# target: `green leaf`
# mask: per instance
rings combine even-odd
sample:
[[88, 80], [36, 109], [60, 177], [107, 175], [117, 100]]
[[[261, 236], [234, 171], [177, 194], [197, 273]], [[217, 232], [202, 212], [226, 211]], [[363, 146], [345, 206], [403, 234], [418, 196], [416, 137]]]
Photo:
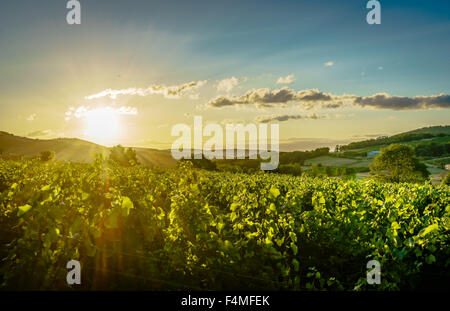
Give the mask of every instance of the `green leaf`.
[[299, 270], [299, 263], [295, 258], [294, 260], [293, 258], [292, 263], [294, 267], [294, 269], [297, 273]]
[[50, 189], [50, 185], [47, 185], [43, 187], [42, 186], [41, 191], [48, 191]]
[[296, 244], [292, 242], [291, 243], [290, 245], [294, 255], [295, 257], [298, 253], [298, 248]]
[[237, 214], [234, 212], [233, 211], [230, 215], [230, 219], [232, 222], [237, 218]]
[[233, 212], [237, 209], [239, 205], [236, 203], [232, 203], [230, 207], [231, 211], [233, 211]]
[[438, 224], [435, 224], [431, 225], [424, 229], [424, 230], [421, 234], [421, 236], [424, 236], [428, 234], [433, 231], [437, 230], [438, 228]]
[[18, 207], [18, 211], [17, 216], [20, 217], [29, 211], [32, 207], [28, 204]]
[[109, 229], [114, 229], [118, 228], [118, 213], [115, 211], [114, 211], [106, 218], [105, 223], [105, 227]]
[[271, 189], [269, 191], [270, 197], [274, 199], [276, 199], [280, 194], [280, 193], [279, 189], [275, 188], [276, 187], [271, 187]]
[[123, 197], [122, 202], [122, 209], [126, 210], [125, 211], [125, 215], [123, 216], [128, 216], [130, 212], [130, 210], [134, 208], [133, 202], [127, 197]]
[[229, 240], [225, 240], [224, 243], [224, 248], [227, 250], [229, 250], [233, 248], [232, 244]]
[[397, 230], [401, 228], [401, 226], [397, 223], [399, 222], [393, 222], [391, 223], [391, 227], [393, 230]]
[[219, 222], [218, 224], [217, 222], [217, 228], [219, 231], [220, 233], [223, 228], [224, 228], [225, 224], [223, 222]]
[[284, 237], [281, 238], [277, 239], [276, 238], [276, 243], [280, 248], [284, 242]]
[[266, 210], [267, 214], [274, 213], [276, 212], [276, 208], [275, 204], [271, 203], [267, 211]]
[[69, 231], [70, 235], [74, 235], [76, 233], [80, 232], [82, 227], [83, 220], [82, 220], [81, 216], [77, 215], [73, 221], [72, 226], [71, 224], [70, 229]]
[[428, 264], [432, 264], [432, 263], [436, 262], [436, 259], [434, 255], [432, 254], [430, 254], [430, 255], [426, 257], [426, 261]]

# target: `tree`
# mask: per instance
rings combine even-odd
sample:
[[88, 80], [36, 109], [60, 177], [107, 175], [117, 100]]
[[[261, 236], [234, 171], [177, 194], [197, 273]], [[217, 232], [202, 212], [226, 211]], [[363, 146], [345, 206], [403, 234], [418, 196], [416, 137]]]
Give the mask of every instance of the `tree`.
[[320, 164], [318, 165], [313, 164], [311, 167], [311, 174], [314, 176], [319, 176], [321, 175], [321, 171], [320, 169], [321, 165]]
[[325, 174], [330, 177], [334, 175], [333, 168], [329, 166], [326, 166], [325, 169]]
[[382, 150], [380, 154], [375, 157], [373, 163], [369, 164], [370, 170], [370, 174], [376, 179], [387, 182], [416, 182], [428, 179], [429, 173], [426, 168], [425, 164], [421, 163], [415, 156], [413, 148], [407, 145], [397, 144], [393, 144]]
[[55, 153], [51, 151], [44, 151], [40, 152], [40, 157], [39, 155], [40, 161], [45, 162], [47, 162], [51, 160], [55, 157]]
[[109, 159], [112, 161], [117, 163], [123, 166], [133, 166], [139, 163], [137, 159], [136, 151], [131, 148], [125, 148], [120, 145], [118, 145], [111, 148]]
[[442, 185], [450, 185], [450, 172], [448, 172], [446, 176], [444, 176], [446, 177], [442, 179]]
[[334, 152], [337, 153], [340, 151], [340, 145], [336, 145], [335, 148]]
[[294, 164], [280, 164], [279, 167], [277, 171], [282, 174], [287, 174], [295, 176], [300, 176], [302, 173], [302, 169], [300, 165], [301, 164], [296, 163]]

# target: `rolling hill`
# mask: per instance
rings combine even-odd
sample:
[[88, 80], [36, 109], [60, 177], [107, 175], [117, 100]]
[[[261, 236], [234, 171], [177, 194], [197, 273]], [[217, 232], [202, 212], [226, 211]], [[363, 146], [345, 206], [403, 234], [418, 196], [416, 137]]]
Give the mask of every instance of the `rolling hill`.
[[[33, 157], [38, 155], [43, 151], [51, 151], [55, 152], [55, 159], [60, 161], [79, 162], [92, 162], [96, 154], [102, 154], [107, 157], [110, 152], [110, 148], [79, 139], [71, 138], [61, 138], [45, 140], [39, 139], [32, 139], [18, 136], [5, 132], [0, 132], [0, 149], [4, 155], [15, 156]], [[176, 163], [168, 150], [161, 150], [146, 148], [135, 148], [137, 156], [140, 163], [146, 166], [174, 167]]]
[[426, 127], [410, 131], [401, 134], [409, 134], [413, 133], [422, 134], [427, 133], [435, 135], [438, 134], [445, 134], [450, 135], [450, 126], [434, 126], [430, 127]]
[[[60, 161], [81, 162], [91, 162], [94, 158], [96, 154], [102, 154], [107, 157], [110, 152], [110, 148], [87, 141], [74, 138], [61, 138], [44, 140], [27, 138], [0, 131], [0, 150], [4, 155], [11, 156], [35, 157], [42, 151], [51, 151], [55, 152], [55, 159]], [[404, 142], [413, 146], [426, 142], [447, 143], [450, 139], [450, 126], [434, 126], [414, 130], [387, 137], [352, 143], [342, 147], [347, 151], [357, 151], [362, 154], [359, 156], [364, 158], [367, 151], [377, 150], [390, 144], [389, 139], [418, 135], [419, 140], [411, 140]], [[173, 159], [169, 150], [162, 150], [147, 148], [132, 147], [135, 149], [139, 162], [146, 166], [174, 167], [177, 161]], [[324, 165], [339, 166], [366, 166], [368, 161], [364, 159], [364, 163], [356, 161], [361, 159], [352, 159], [352, 163], [346, 163], [343, 165], [336, 165], [334, 157], [333, 159], [333, 165], [329, 164], [325, 159], [311, 160], [309, 164], [313, 164], [318, 161]], [[434, 136], [431, 138], [423, 138], [419, 135], [429, 134]]]
[[365, 152], [377, 150], [381, 148], [389, 146], [390, 144], [397, 143], [408, 144], [414, 146], [425, 143], [436, 143], [440, 144], [450, 142], [450, 126], [434, 126], [430, 127], [422, 128], [406, 132], [390, 136], [384, 136], [373, 139], [366, 140], [349, 143], [350, 144], [340, 146], [340, 151], [354, 151]]

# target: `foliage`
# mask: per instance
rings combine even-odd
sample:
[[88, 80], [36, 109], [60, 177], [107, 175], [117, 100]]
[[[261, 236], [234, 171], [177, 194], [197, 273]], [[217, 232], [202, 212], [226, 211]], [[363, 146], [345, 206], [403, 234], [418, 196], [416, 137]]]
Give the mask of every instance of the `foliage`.
[[407, 145], [395, 144], [381, 150], [381, 153], [375, 157], [373, 163], [370, 164], [370, 174], [376, 179], [387, 182], [411, 182], [422, 181], [428, 178], [429, 174], [424, 164], [422, 163], [415, 157], [413, 148]]
[[181, 162], [191, 162], [194, 167], [207, 170], [211, 170], [213, 171], [217, 169], [217, 167], [216, 163], [208, 159], [204, 158], [200, 159], [192, 159], [188, 160], [182, 159]]
[[52, 161], [51, 160], [55, 158], [55, 153], [52, 151], [44, 151], [40, 152], [40, 157], [39, 157], [42, 162]]
[[296, 163], [294, 164], [280, 164], [276, 172], [283, 174], [286, 174], [296, 176], [300, 176], [302, 173], [302, 169], [300, 164]]
[[[381, 136], [374, 139], [371, 139], [358, 142], [353, 142], [347, 145], [340, 146], [339, 150], [342, 151], [355, 149], [359, 149], [367, 147], [385, 145], [400, 143], [432, 138], [437, 137], [441, 137], [450, 136], [450, 134], [446, 133], [438, 133], [419, 132], [415, 133], [405, 133], [396, 135], [389, 137], [385, 136]], [[446, 126], [446, 129], [442, 129], [442, 131], [448, 131]]]
[[450, 142], [438, 144], [434, 142], [430, 142], [432, 143], [424, 144], [420, 144], [415, 147], [415, 154], [418, 156], [424, 157], [428, 156], [431, 157], [435, 157], [444, 156], [450, 154]]
[[261, 159], [222, 159], [220, 160], [214, 160], [213, 163], [215, 163], [217, 170], [224, 172], [242, 173], [246, 173], [259, 172], [261, 165]]
[[318, 148], [312, 151], [301, 151], [285, 152], [281, 152], [280, 155], [280, 163], [283, 164], [297, 163], [301, 165], [307, 160], [310, 159], [318, 157], [323, 156], [329, 155], [329, 149], [330, 148], [327, 147], [323, 148]]
[[[29, 161], [0, 161], [0, 174], [3, 186], [0, 196], [0, 283], [3, 289], [69, 289], [66, 279], [68, 260], [80, 260], [82, 267], [82, 284], [72, 288], [86, 290], [148, 289], [153, 290], [175, 290], [186, 289], [209, 290], [382, 290], [448, 288], [450, 256], [449, 242], [450, 192], [447, 185], [433, 186], [429, 184], [383, 183], [371, 180], [361, 182], [327, 178], [298, 177], [260, 172], [252, 174], [213, 172], [195, 169], [189, 161], [172, 170], [158, 170], [135, 166], [126, 167], [99, 157], [93, 164]], [[368, 285], [366, 281], [366, 264], [371, 258], [381, 262], [382, 276], [380, 285]]]
[[133, 166], [139, 164], [135, 150], [131, 148], [125, 148], [120, 145], [118, 145], [111, 148], [109, 159], [112, 161], [117, 163], [123, 166]]
[[450, 186], [450, 172], [447, 172], [446, 176], [443, 178], [442, 183], [443, 185], [447, 185]]

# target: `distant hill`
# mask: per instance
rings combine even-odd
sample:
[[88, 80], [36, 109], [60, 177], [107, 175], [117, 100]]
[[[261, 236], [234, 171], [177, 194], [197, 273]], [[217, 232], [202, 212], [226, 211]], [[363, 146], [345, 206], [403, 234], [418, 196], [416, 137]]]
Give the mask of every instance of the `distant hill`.
[[[93, 161], [96, 154], [102, 154], [109, 157], [110, 152], [110, 148], [87, 141], [74, 138], [61, 138], [44, 140], [27, 138], [0, 131], [0, 150], [4, 155], [15, 156], [33, 157], [38, 155], [43, 151], [51, 151], [55, 152], [55, 159], [60, 161], [81, 162], [89, 162]], [[372, 150], [377, 150], [381, 147], [393, 143], [404, 142], [412, 145], [421, 144], [426, 141], [428, 142], [447, 143], [450, 139], [450, 126], [433, 126], [410, 131], [388, 137], [381, 137], [374, 139], [351, 143], [340, 147], [342, 151], [348, 151], [357, 150], [366, 152]], [[175, 167], [177, 162], [173, 159], [169, 150], [160, 150], [148, 148], [143, 148], [133, 147], [136, 152], [138, 160], [142, 164], [149, 167], [155, 166], [166, 167]], [[287, 159], [300, 152], [282, 152], [280, 156], [280, 162], [292, 163], [292, 159]]]
[[388, 145], [395, 143], [406, 143], [414, 145], [416, 144], [412, 142], [420, 143], [419, 144], [423, 141], [428, 140], [429, 142], [433, 141], [437, 143], [444, 143], [450, 141], [450, 126], [435, 126], [431, 127], [422, 128], [402, 133], [391, 136], [385, 136], [372, 139], [355, 142], [353, 142], [347, 145], [340, 146], [340, 151], [358, 150], [366, 148], [375, 149], [372, 147], [380, 147]]
[[175, 167], [177, 162], [178, 161], [174, 160], [170, 151], [171, 150], [160, 150], [148, 148], [132, 148], [136, 151], [137, 157], [139, 162], [149, 167], [153, 166], [166, 167]]
[[[444, 134], [450, 135], [450, 126], [433, 126], [431, 127], [426, 127], [410, 131], [403, 133], [402, 134], [419, 133], [427, 133], [432, 134], [434, 135], [443, 133]], [[400, 134], [398, 134], [398, 135], [402, 135]]]
[[[93, 161], [96, 154], [102, 154], [109, 157], [110, 152], [110, 148], [79, 139], [71, 138], [60, 138], [47, 140], [26, 138], [0, 131], [0, 149], [4, 155], [31, 157], [39, 155], [43, 151], [51, 151], [55, 152], [55, 159], [60, 161], [79, 162], [89, 162]], [[132, 148], [136, 150], [137, 157], [140, 163], [146, 166], [174, 167], [177, 163], [172, 157], [170, 151], [166, 150], [159, 150], [147, 148]]]

